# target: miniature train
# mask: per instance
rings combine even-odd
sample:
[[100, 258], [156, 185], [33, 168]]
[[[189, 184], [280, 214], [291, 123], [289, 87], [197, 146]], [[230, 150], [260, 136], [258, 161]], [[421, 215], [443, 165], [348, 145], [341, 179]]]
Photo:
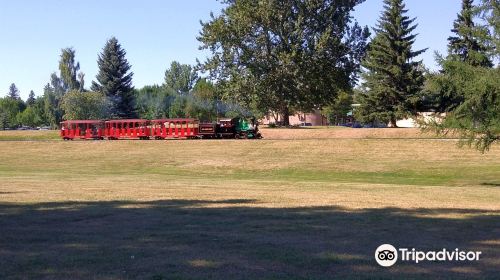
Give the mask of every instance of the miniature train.
[[225, 138], [240, 139], [260, 139], [262, 136], [258, 128], [258, 123], [253, 119], [250, 123], [241, 118], [223, 119], [217, 122], [209, 123], [203, 123], [196, 119], [186, 118], [178, 118], [174, 119], [161, 119], [149, 120], [143, 119], [103, 120], [72, 120], [61, 122], [61, 127], [60, 136], [65, 140], [83, 139], [92, 140], [99, 140], [138, 139], [143, 140], [154, 139], [158, 140], [167, 139], [221, 139]]

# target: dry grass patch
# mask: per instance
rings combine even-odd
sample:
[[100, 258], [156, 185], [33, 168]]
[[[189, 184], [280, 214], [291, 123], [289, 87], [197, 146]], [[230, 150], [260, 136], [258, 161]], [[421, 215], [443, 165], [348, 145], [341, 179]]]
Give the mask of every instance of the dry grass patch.
[[[458, 149], [453, 141], [394, 139], [381, 140], [367, 139], [311, 139], [298, 141], [150, 141], [0, 142], [0, 278], [75, 279], [102, 278], [116, 279], [131, 278], [151, 279], [292, 278], [300, 279], [363, 278], [493, 278], [497, 276], [500, 254], [500, 146], [495, 146], [485, 155], [466, 149]], [[401, 265], [389, 270], [378, 268], [372, 257], [375, 248], [384, 242], [423, 249], [456, 248], [484, 251], [482, 262], [464, 264], [450, 263], [411, 265]]]
[[10, 131], [0, 131], [0, 141], [8, 141], [39, 140], [60, 140], [59, 131], [49, 130], [27, 130], [25, 131], [21, 130], [19, 131], [15, 130]]
[[[426, 132], [422, 132], [420, 128], [400, 128], [394, 129], [388, 128], [384, 129], [372, 128], [366, 128], [360, 129], [344, 127], [305, 127], [294, 129], [278, 128], [261, 128], [262, 133], [266, 139], [291, 139], [295, 140], [308, 139], [344, 139], [348, 138], [352, 139], [377, 138], [400, 138], [404, 139], [427, 138], [440, 138], [434, 134]], [[448, 137], [454, 137], [452, 134]]]

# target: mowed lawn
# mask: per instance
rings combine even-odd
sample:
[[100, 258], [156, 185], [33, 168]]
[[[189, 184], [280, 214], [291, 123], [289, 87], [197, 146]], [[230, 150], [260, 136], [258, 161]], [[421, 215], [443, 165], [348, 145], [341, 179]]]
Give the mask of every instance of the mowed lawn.
[[[33, 141], [0, 141], [0, 279], [308, 279], [465, 278], [496, 278], [500, 273], [500, 145], [483, 155], [473, 150], [457, 148], [455, 140], [429, 139], [361, 139], [242, 140], [140, 141]], [[417, 264], [399, 263], [390, 268], [379, 267], [373, 257], [375, 249], [383, 243], [422, 250], [458, 249], [483, 251], [479, 262], [426, 263]]]

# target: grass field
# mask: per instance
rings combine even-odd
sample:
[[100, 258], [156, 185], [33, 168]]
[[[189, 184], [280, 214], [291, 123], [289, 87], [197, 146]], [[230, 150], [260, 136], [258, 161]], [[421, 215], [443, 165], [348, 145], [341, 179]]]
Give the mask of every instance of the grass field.
[[[418, 133], [407, 130], [314, 130], [321, 136], [310, 137], [311, 130], [271, 130], [262, 141], [229, 140], [155, 141], [0, 141], [0, 279], [87, 279], [91, 278], [118, 279], [260, 279], [403, 278], [488, 278], [495, 279], [500, 273], [500, 146], [494, 146], [489, 153], [483, 155], [473, 150], [457, 148], [455, 140], [437, 139], [419, 139]], [[383, 243], [424, 250], [453, 249], [480, 250], [483, 258], [477, 263], [440, 263], [398, 264], [390, 268], [379, 267], [373, 257], [375, 249]], [[7, 138], [3, 131], [0, 140], [16, 140]], [[18, 137], [30, 138], [21, 133]]]
[[13, 130], [9, 131], [0, 131], [0, 141], [32, 141], [53, 140], [60, 140], [59, 131], [51, 130], [30, 130], [22, 131]]
[[[424, 138], [427, 139], [442, 138], [430, 133], [422, 133], [420, 129], [416, 128], [390, 129], [354, 129], [342, 127], [331, 127], [327, 128], [319, 127], [304, 127], [295, 129], [288, 129], [274, 128], [276, 129], [261, 128], [264, 138], [270, 140], [290, 140], [323, 139], [377, 139], [381, 138], [402, 139], [420, 139]], [[15, 141], [62, 140], [59, 135], [59, 131], [17, 131], [0, 131], [0, 141]], [[446, 137], [453, 137], [452, 134]]]

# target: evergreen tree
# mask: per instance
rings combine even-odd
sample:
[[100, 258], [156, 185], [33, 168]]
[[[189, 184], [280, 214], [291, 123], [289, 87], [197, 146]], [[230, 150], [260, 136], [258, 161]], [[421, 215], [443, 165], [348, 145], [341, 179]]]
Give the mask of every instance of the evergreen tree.
[[492, 56], [497, 62], [500, 61], [500, 2], [497, 0], [481, 0], [481, 4], [479, 6], [479, 14], [487, 23], [487, 28], [491, 33], [491, 52]]
[[26, 103], [27, 103], [28, 106], [32, 106], [34, 105], [36, 100], [35, 98], [35, 94], [33, 90], [31, 90], [28, 98]]
[[103, 92], [112, 104], [111, 114], [115, 117], [124, 118], [132, 118], [136, 117], [135, 103], [133, 91], [132, 80], [133, 72], [129, 72], [131, 67], [125, 57], [126, 52], [121, 46], [116, 38], [112, 37], [106, 44], [98, 58], [98, 63], [99, 71], [96, 77], [97, 82], [93, 81], [91, 89], [95, 91]]
[[[460, 62], [465, 63], [473, 67], [483, 67], [490, 68], [493, 66], [491, 58], [498, 54], [495, 51], [497, 43], [495, 38], [497, 33], [495, 29], [498, 24], [498, 19], [493, 20], [495, 11], [498, 13], [499, 4], [494, 4], [494, 1], [484, 0], [481, 7], [474, 6], [472, 0], [462, 0], [462, 8], [457, 18], [454, 22], [452, 31], [456, 34], [448, 38], [448, 54], [445, 58], [438, 56], [437, 62], [442, 66], [442, 70], [438, 73], [430, 73], [428, 81], [429, 89], [425, 94], [425, 98], [432, 99], [437, 101], [434, 109], [440, 112], [451, 112], [463, 103], [466, 97], [456, 87], [450, 78], [449, 74], [457, 69], [457, 64], [452, 62]], [[475, 19], [480, 14], [482, 14], [487, 24], [485, 25], [476, 24]], [[496, 5], [497, 9], [493, 9]]]
[[18, 88], [16, 87], [15, 83], [12, 83], [9, 88], [9, 91], [7, 95], [10, 98], [15, 100], [19, 100], [20, 99], [19, 92]]
[[[450, 44], [450, 54], [445, 58], [439, 58], [438, 61], [442, 68], [439, 73], [434, 73], [429, 80], [430, 88], [434, 95], [442, 97], [447, 101], [444, 108], [447, 113], [445, 119], [441, 121], [430, 121], [426, 124], [427, 128], [432, 129], [441, 134], [452, 132], [457, 133], [462, 140], [462, 144], [474, 145], [477, 149], [483, 152], [488, 150], [494, 142], [500, 142], [500, 67], [492, 68], [488, 60], [488, 56], [499, 58], [498, 46], [500, 45], [500, 5], [497, 0], [483, 0], [478, 13], [469, 13], [471, 9], [476, 11], [475, 7], [471, 7], [472, 1], [463, 1], [466, 12], [462, 11], [457, 22], [470, 22], [466, 28], [460, 26], [455, 23], [462, 35], [457, 41], [462, 48], [452, 48], [457, 45]], [[482, 26], [474, 26], [473, 21], [477, 16], [481, 16], [485, 21], [486, 25]], [[460, 49], [464, 52], [455, 52]], [[464, 34], [470, 36], [465, 38]], [[488, 50], [484, 47], [488, 45]]]
[[449, 43], [448, 46], [448, 51], [451, 58], [460, 61], [465, 62], [473, 66], [492, 67], [492, 63], [487, 54], [488, 47], [481, 43], [481, 38], [488, 34], [488, 30], [479, 26], [474, 23], [475, 6], [473, 4], [473, 0], [462, 0], [462, 9], [454, 23], [452, 31], [455, 35], [448, 38]]
[[43, 108], [44, 118], [49, 125], [54, 128], [58, 127], [61, 120], [62, 122], [63, 112], [60, 106], [64, 93], [62, 82], [60, 78], [54, 72], [51, 76], [51, 82], [47, 84], [44, 88], [43, 101]]
[[376, 34], [369, 47], [367, 55], [362, 64], [366, 70], [363, 74], [365, 92], [361, 96], [361, 105], [356, 112], [361, 122], [388, 122], [395, 128], [397, 119], [405, 118], [414, 113], [418, 95], [424, 82], [421, 63], [412, 60], [427, 50], [412, 51], [412, 46], [415, 41], [416, 35], [411, 33], [416, 29], [415, 19], [411, 19], [405, 15], [408, 11], [405, 7], [403, 0], [384, 0], [384, 10], [374, 30]]

